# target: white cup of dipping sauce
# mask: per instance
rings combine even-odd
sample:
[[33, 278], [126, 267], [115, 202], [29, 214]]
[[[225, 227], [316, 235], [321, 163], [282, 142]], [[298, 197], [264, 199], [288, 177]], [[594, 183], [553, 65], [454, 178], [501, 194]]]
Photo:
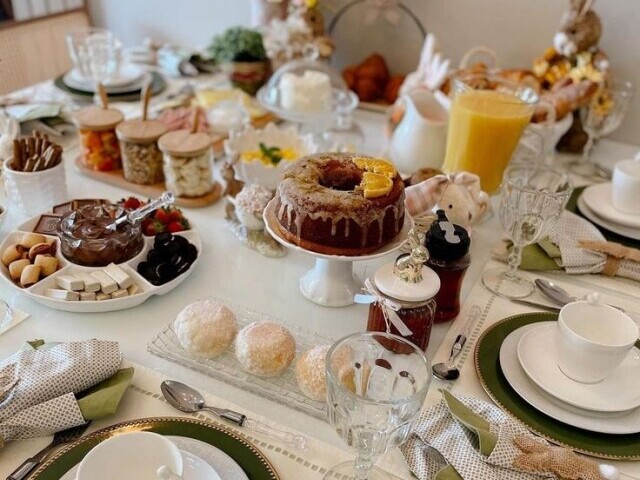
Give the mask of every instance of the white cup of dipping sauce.
[[614, 371], [622, 362], [632, 348], [638, 337], [638, 328], [633, 320], [626, 314], [610, 306], [599, 303], [595, 300], [571, 302], [561, 309], [558, 320], [559, 336], [558, 366], [565, 375], [573, 380], [583, 383], [596, 383], [601, 381]]
[[624, 160], [617, 162], [614, 168], [612, 180], [612, 202], [614, 207], [623, 212], [631, 214], [640, 215], [640, 153], [632, 160]]

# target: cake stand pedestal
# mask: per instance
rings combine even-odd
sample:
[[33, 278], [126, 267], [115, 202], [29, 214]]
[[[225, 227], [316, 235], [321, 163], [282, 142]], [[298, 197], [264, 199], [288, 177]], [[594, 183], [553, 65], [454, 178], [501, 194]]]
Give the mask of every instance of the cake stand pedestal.
[[300, 290], [304, 297], [312, 302], [322, 306], [335, 307], [342, 307], [354, 304], [354, 295], [361, 292], [363, 283], [353, 272], [353, 262], [372, 260], [386, 255], [399, 249], [405, 244], [409, 230], [413, 227], [414, 223], [412, 218], [406, 215], [403, 227], [399, 233], [392, 241], [373, 253], [359, 256], [348, 256], [323, 254], [306, 249], [289, 241], [282, 235], [275, 211], [275, 203], [272, 199], [264, 210], [264, 219], [267, 231], [280, 243], [289, 249], [307, 254], [315, 258], [315, 266], [300, 278]]

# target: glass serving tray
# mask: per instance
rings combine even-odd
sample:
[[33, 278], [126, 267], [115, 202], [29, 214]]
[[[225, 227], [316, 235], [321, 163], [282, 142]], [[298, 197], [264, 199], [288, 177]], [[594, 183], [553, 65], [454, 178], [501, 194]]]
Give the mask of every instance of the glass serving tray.
[[244, 371], [236, 359], [234, 343], [218, 358], [208, 359], [193, 356], [182, 347], [173, 329], [173, 322], [161, 331], [148, 345], [147, 350], [152, 354], [259, 396], [326, 422], [326, 403], [310, 399], [303, 394], [298, 387], [295, 375], [295, 365], [299, 356], [307, 350], [315, 346], [335, 343], [333, 339], [305, 329], [289, 325], [277, 318], [218, 298], [209, 298], [223, 304], [235, 314], [238, 330], [253, 322], [268, 321], [279, 323], [289, 329], [296, 341], [296, 358], [282, 376], [269, 378], [256, 377]]

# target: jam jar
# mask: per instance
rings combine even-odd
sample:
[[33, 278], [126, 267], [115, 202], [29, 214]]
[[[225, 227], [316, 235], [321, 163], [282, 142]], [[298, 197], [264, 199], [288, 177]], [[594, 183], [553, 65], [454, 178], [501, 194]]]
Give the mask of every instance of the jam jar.
[[187, 197], [197, 197], [205, 195], [212, 191], [215, 184], [213, 178], [212, 141], [210, 136], [202, 132], [192, 133], [187, 130], [179, 130], [165, 133], [157, 142], [164, 157], [163, 165], [166, 186], [168, 190], [176, 196]]
[[435, 323], [441, 323], [455, 318], [460, 313], [460, 293], [464, 277], [470, 262], [469, 250], [470, 246], [470, 237], [468, 233], [463, 227], [450, 223], [443, 210], [437, 210], [438, 218], [432, 224], [425, 237], [425, 245], [430, 254], [426, 265], [436, 272], [441, 282], [441, 287], [436, 297], [437, 307], [435, 319]]
[[135, 119], [122, 122], [116, 128], [116, 133], [120, 142], [124, 178], [130, 182], [145, 185], [160, 183], [164, 181], [163, 164], [163, 156], [158, 146], [158, 140], [167, 130], [166, 126], [160, 121]]
[[370, 303], [367, 330], [387, 332], [404, 337], [423, 350], [427, 350], [436, 310], [436, 303], [435, 298], [440, 288], [440, 280], [434, 271], [422, 265], [427, 258], [426, 249], [421, 246], [424, 252], [420, 253], [415, 252], [416, 248], [412, 248], [412, 253], [398, 257], [395, 263], [383, 265], [374, 275], [373, 282], [367, 282], [375, 301]]
[[112, 108], [101, 108], [93, 106], [82, 109], [73, 115], [73, 120], [79, 135], [81, 150], [81, 161], [85, 168], [92, 170], [103, 171], [117, 170], [121, 168], [121, 154], [115, 128], [124, 118], [120, 111]]

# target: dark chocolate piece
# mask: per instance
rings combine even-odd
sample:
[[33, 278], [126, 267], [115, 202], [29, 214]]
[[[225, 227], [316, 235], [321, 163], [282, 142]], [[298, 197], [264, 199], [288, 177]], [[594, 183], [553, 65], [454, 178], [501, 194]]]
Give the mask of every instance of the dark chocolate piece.
[[34, 233], [38, 233], [48, 235], [57, 235], [57, 228], [60, 221], [60, 217], [55, 215], [41, 215], [38, 222], [33, 230]]
[[53, 207], [52, 212], [55, 214], [59, 214], [61, 215], [68, 212], [72, 210], [72, 202], [65, 202], [65, 203], [57, 205]]

